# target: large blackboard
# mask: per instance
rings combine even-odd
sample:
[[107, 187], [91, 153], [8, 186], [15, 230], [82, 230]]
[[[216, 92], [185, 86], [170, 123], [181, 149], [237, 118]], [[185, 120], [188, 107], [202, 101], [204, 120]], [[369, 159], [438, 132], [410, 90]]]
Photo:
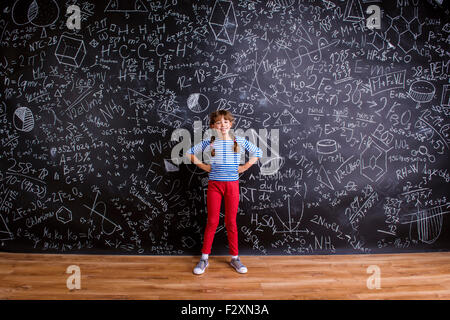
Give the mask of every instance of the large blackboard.
[[[236, 1], [129, 0], [91, 1], [18, 0], [0, 2], [0, 250], [14, 252], [63, 253], [96, 253], [168, 255], [199, 254], [206, 220], [206, 194], [208, 174], [190, 163], [179, 163], [170, 154], [182, 139], [171, 139], [175, 131], [191, 134], [190, 146], [209, 129], [208, 114], [218, 109], [228, 109], [236, 117], [236, 128], [253, 134], [247, 137], [266, 149], [262, 160], [240, 175], [241, 198], [238, 216], [240, 254], [328, 254], [445, 251], [450, 250], [449, 181], [450, 113], [449, 55], [450, 33], [449, 11], [437, 1], [302, 0]], [[226, 229], [221, 221], [213, 245], [213, 254], [227, 254]], [[370, 4], [381, 8], [380, 29], [366, 27]], [[81, 9], [80, 29], [69, 29], [71, 18], [68, 5], [76, 5]]]

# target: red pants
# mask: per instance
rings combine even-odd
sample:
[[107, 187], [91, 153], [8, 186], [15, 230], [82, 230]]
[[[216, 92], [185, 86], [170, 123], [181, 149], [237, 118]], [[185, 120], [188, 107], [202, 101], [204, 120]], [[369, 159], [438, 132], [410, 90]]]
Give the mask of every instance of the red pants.
[[236, 219], [239, 203], [239, 180], [233, 181], [221, 181], [209, 180], [207, 194], [207, 210], [208, 212], [207, 223], [204, 235], [204, 240], [202, 250], [202, 254], [210, 254], [213, 241], [216, 230], [219, 223], [219, 219], [222, 197], [225, 197], [225, 223], [229, 246], [229, 253], [232, 255], [238, 255], [238, 234], [237, 230]]

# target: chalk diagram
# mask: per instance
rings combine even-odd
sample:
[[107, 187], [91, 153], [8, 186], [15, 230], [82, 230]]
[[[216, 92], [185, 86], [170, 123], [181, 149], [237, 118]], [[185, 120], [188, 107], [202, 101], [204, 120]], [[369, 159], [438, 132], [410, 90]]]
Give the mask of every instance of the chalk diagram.
[[14, 239], [13, 235], [10, 231], [2, 215], [0, 215], [1, 220], [0, 221], [0, 241], [7, 240], [12, 240]]
[[433, 99], [435, 92], [435, 88], [433, 84], [427, 81], [423, 80], [418, 80], [414, 82], [413, 82], [410, 87], [408, 93], [409, 97], [416, 102], [417, 102], [416, 109], [418, 109], [419, 108], [421, 103], [425, 103], [429, 102]]
[[141, 0], [111, 0], [106, 7], [104, 11], [105, 12], [120, 12], [128, 14], [127, 15], [127, 17], [129, 13], [140, 12], [148, 12], [148, 10], [144, 4]]
[[80, 67], [86, 55], [86, 50], [85, 45], [83, 40], [76, 38], [72, 36], [62, 35], [59, 40], [55, 53], [57, 59], [60, 64], [69, 65], [75, 67]]
[[[11, 233], [5, 220], [2, 214], [0, 214], [0, 241], [7, 240], [13, 240], [14, 238], [13, 233]], [[7, 200], [9, 195], [9, 193], [11, 191], [8, 190], [4, 198], [0, 200], [1, 202], [0, 207], [1, 209]]]
[[[258, 51], [255, 51], [254, 64], [254, 68], [249, 70], [249, 76], [251, 76], [251, 83], [245, 81], [241, 81], [248, 86], [248, 92], [250, 92], [254, 89], [264, 97], [260, 100], [260, 104], [266, 106], [266, 101], [271, 104], [285, 106], [291, 108], [295, 108], [291, 104], [288, 97], [292, 94], [286, 90], [286, 86], [282, 82], [280, 78], [279, 83], [268, 85], [274, 92], [271, 94], [261, 88], [259, 81], [259, 77], [265, 80], [264, 68], [263, 66], [265, 62], [267, 62], [269, 52], [271, 51], [271, 41], [265, 49], [261, 50], [263, 54], [260, 59], [258, 56]], [[283, 94], [286, 98], [282, 100], [280, 98]]]
[[364, 19], [364, 15], [361, 4], [359, 0], [349, 0], [351, 1], [347, 1], [347, 4], [344, 12], [344, 16], [343, 21], [350, 22], [358, 22]]
[[426, 146], [422, 145], [421, 145], [418, 150], [414, 150], [414, 149], [410, 151], [411, 155], [415, 157], [419, 155], [426, 156], [428, 160], [430, 163], [434, 163], [436, 159], [436, 157], [428, 152], [428, 148]]
[[103, 233], [107, 235], [111, 235], [112, 234], [116, 231], [118, 231], [122, 230], [122, 227], [106, 217], [106, 206], [105, 202], [101, 201], [97, 203], [97, 198], [100, 193], [97, 191], [93, 205], [90, 207], [84, 204], [82, 205], [85, 207], [90, 210], [90, 215], [91, 217], [93, 212], [94, 213], [100, 217], [102, 218], [101, 224], [102, 232]]
[[[316, 150], [318, 154], [319, 163], [322, 163], [324, 155], [329, 155], [335, 153], [337, 150], [337, 142], [333, 139], [321, 139], [316, 144]], [[317, 175], [316, 180], [323, 185], [334, 191], [334, 187], [330, 179], [327, 171], [322, 164], [321, 164]]]
[[294, 206], [300, 209], [300, 213], [293, 217], [291, 213], [291, 209], [290, 196], [287, 196], [287, 201], [288, 217], [287, 222], [280, 218], [275, 209], [272, 209], [282, 226], [282, 230], [273, 230], [274, 234], [277, 233], [297, 233], [295, 234], [302, 233], [309, 233], [309, 230], [299, 230], [300, 226], [304, 212], [304, 198], [305, 200], [307, 190], [306, 183], [303, 183], [303, 194], [300, 201], [300, 206]]
[[323, 54], [323, 50], [336, 45], [340, 42], [337, 40], [329, 43], [327, 39], [322, 37], [317, 40], [317, 48], [310, 51], [305, 45], [300, 45], [294, 52], [294, 54], [290, 54], [288, 50], [284, 49], [285, 53], [294, 69], [295, 69], [301, 66], [305, 57], [309, 58], [310, 62], [314, 63], [318, 63], [322, 61]]
[[59, 12], [60, 10], [58, 4], [53, 0], [19, 0], [14, 3], [12, 10], [12, 18], [15, 24], [20, 25], [25, 25], [29, 23], [35, 26], [40, 27], [46, 27], [52, 25], [56, 22], [59, 16]]
[[135, 89], [128, 88], [128, 99], [130, 107], [134, 107], [137, 109], [152, 109], [155, 104], [155, 100], [152, 98], [134, 90]]
[[443, 89], [441, 99], [441, 106], [450, 106], [450, 85], [443, 85]]
[[231, 1], [220, 0], [216, 0], [209, 20], [209, 24], [214, 34], [216, 40], [224, 42], [230, 45], [233, 45], [238, 25], [233, 4]]
[[316, 149], [318, 154], [326, 155], [331, 154], [337, 151], [337, 144], [335, 140], [331, 139], [322, 139], [324, 140], [319, 140], [316, 144]]
[[[404, 217], [410, 217], [409, 221], [402, 222], [402, 224], [410, 224], [410, 231], [409, 229], [410, 238], [413, 238], [413, 233], [416, 231], [419, 240], [425, 243], [430, 244], [434, 243], [440, 235], [442, 230], [443, 220], [443, 215], [450, 212], [450, 201], [445, 204], [437, 206], [427, 209], [422, 209], [422, 210], [418, 207], [416, 212], [405, 215]], [[416, 226], [416, 230], [414, 230], [413, 224], [417, 225]]]
[[295, 2], [295, 0], [275, 0], [275, 2], [279, 7], [284, 8], [288, 8], [292, 6]]
[[189, 249], [195, 246], [196, 242], [192, 237], [188, 236], [183, 236], [181, 240], [182, 244], [182, 246]]
[[20, 107], [15, 110], [13, 117], [13, 123], [15, 128], [20, 131], [26, 132], [30, 132], [34, 127], [34, 117], [32, 111], [27, 107]]
[[405, 8], [400, 8], [400, 15], [393, 18], [388, 15], [385, 16], [390, 19], [390, 23], [384, 34], [384, 38], [389, 48], [396, 48], [397, 45], [403, 52], [403, 53], [408, 54], [412, 49], [417, 49], [416, 40], [422, 33], [422, 27], [424, 23], [421, 23], [418, 18], [418, 9], [416, 6], [414, 13], [414, 17], [408, 21], [403, 15], [403, 9]]
[[204, 94], [198, 93], [192, 93], [194, 94], [190, 94], [187, 100], [187, 105], [190, 110], [196, 113], [201, 113], [205, 111], [209, 106], [209, 100]]
[[72, 221], [72, 212], [67, 208], [63, 206], [61, 206], [56, 213], [56, 219], [61, 222], [61, 223], [66, 224], [71, 221]]
[[370, 141], [367, 146], [365, 150], [361, 153], [360, 158], [360, 173], [372, 182], [378, 181], [387, 171], [387, 152], [393, 148], [388, 148], [380, 141], [377, 142], [374, 137], [370, 137]]
[[278, 126], [295, 125], [300, 125], [300, 123], [292, 114], [289, 110], [285, 109], [284, 109], [280, 115], [277, 118], [274, 123], [274, 126]]

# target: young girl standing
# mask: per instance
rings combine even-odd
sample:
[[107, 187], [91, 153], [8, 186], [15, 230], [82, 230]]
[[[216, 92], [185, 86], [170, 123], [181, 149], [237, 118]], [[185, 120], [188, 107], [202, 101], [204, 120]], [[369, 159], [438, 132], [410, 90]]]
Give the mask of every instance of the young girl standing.
[[[203, 274], [208, 264], [208, 257], [211, 251], [212, 244], [217, 227], [219, 223], [219, 216], [221, 207], [222, 197], [224, 197], [225, 203], [225, 222], [231, 258], [230, 264], [240, 273], [246, 273], [247, 269], [242, 263], [238, 256], [238, 234], [237, 230], [236, 219], [239, 203], [239, 174], [245, 171], [253, 165], [262, 155], [262, 150], [244, 138], [236, 136], [229, 131], [234, 123], [234, 117], [228, 110], [218, 110], [210, 114], [210, 127], [215, 133], [210, 140], [204, 140], [191, 148], [186, 155], [192, 162], [205, 171], [209, 172], [209, 177], [207, 195], [207, 223], [204, 235], [204, 240], [202, 250], [202, 256], [199, 262], [193, 270], [194, 274]], [[199, 152], [203, 152], [207, 148], [211, 155], [211, 164], [205, 164], [194, 155]], [[242, 147], [250, 152], [252, 156], [248, 162], [243, 165], [239, 165], [241, 156]]]

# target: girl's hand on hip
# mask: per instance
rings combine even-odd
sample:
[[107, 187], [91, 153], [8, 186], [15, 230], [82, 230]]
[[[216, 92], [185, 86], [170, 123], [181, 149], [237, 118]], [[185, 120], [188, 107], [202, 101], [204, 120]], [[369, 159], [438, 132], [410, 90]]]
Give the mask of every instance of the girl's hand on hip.
[[206, 165], [205, 165], [201, 168], [207, 172], [211, 172], [212, 169], [210, 164]]
[[246, 171], [248, 169], [244, 166], [238, 166], [238, 173], [241, 173]]

